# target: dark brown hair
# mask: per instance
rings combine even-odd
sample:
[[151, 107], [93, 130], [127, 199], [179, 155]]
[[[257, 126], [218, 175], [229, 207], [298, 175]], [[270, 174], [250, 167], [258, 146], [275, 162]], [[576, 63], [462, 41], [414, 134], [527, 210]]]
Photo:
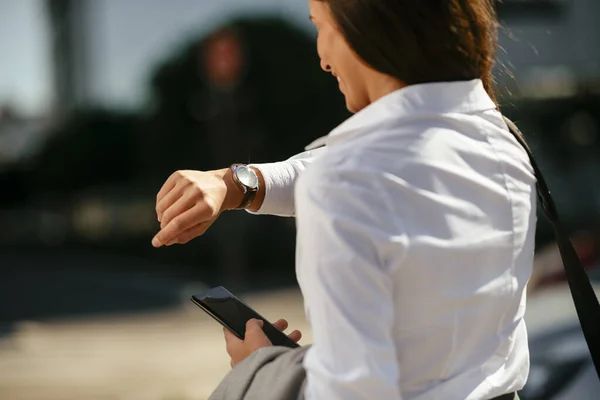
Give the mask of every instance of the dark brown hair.
[[498, 25], [492, 0], [319, 0], [328, 4], [334, 19], [351, 48], [369, 65], [376, 70], [394, 77], [409, 85], [421, 83], [481, 79], [489, 95], [494, 99], [492, 70], [496, 55]]

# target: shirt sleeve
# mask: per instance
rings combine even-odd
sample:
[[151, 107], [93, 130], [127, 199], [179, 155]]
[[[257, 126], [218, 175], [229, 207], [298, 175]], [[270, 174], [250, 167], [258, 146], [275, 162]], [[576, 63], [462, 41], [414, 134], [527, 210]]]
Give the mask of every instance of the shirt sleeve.
[[263, 176], [265, 183], [265, 197], [261, 208], [256, 212], [249, 212], [253, 214], [264, 214], [291, 217], [295, 215], [294, 196], [294, 188], [297, 178], [316, 157], [326, 149], [320, 147], [319, 149], [303, 152], [285, 161], [272, 163], [255, 164], [251, 164], [251, 166], [260, 170]]
[[304, 298], [307, 315], [313, 334], [313, 345], [308, 351], [304, 360], [307, 377], [306, 398], [311, 400], [332, 399], [356, 400], [377, 399], [401, 399], [399, 384], [399, 365], [392, 331], [395, 317], [391, 274], [393, 270], [388, 261], [389, 254], [403, 254], [405, 234], [391, 235], [397, 229], [385, 209], [389, 210], [374, 184], [373, 177], [358, 173], [329, 173], [315, 165], [305, 172], [298, 184], [296, 196], [298, 240], [297, 245], [297, 274]]

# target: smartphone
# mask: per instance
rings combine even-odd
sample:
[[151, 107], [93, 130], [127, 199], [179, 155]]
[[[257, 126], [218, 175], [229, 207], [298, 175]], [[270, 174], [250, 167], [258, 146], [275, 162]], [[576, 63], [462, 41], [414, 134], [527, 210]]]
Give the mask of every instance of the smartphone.
[[299, 347], [299, 345], [250, 307], [243, 302], [222, 286], [218, 286], [210, 289], [204, 292], [193, 295], [190, 300], [202, 309], [219, 323], [228, 329], [239, 338], [243, 340], [245, 335], [245, 329], [247, 321], [252, 318], [264, 321], [263, 330], [273, 345], [282, 346], [293, 348]]

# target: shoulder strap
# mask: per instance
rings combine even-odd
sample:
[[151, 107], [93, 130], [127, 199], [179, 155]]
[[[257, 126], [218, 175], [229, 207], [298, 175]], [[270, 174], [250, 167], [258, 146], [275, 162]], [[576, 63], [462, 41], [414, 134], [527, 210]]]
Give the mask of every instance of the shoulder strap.
[[583, 333], [599, 378], [600, 378], [600, 305], [588, 277], [570, 240], [566, 231], [560, 222], [556, 207], [542, 174], [533, 156], [520, 131], [514, 123], [505, 117], [505, 121], [510, 131], [527, 152], [537, 180], [537, 196], [543, 212], [552, 224], [563, 263], [567, 279]]

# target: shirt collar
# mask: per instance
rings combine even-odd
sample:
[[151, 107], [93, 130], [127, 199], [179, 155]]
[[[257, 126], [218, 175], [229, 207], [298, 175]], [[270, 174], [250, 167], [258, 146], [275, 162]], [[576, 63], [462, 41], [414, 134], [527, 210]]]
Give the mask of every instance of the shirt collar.
[[334, 138], [362, 133], [379, 124], [394, 121], [410, 115], [423, 114], [436, 114], [459, 113], [471, 114], [497, 108], [495, 104], [486, 92], [480, 78], [469, 81], [441, 82], [411, 85], [395, 91], [379, 99], [352, 116], [330, 132], [329, 135], [319, 138], [306, 147], [306, 151], [328, 144]]

